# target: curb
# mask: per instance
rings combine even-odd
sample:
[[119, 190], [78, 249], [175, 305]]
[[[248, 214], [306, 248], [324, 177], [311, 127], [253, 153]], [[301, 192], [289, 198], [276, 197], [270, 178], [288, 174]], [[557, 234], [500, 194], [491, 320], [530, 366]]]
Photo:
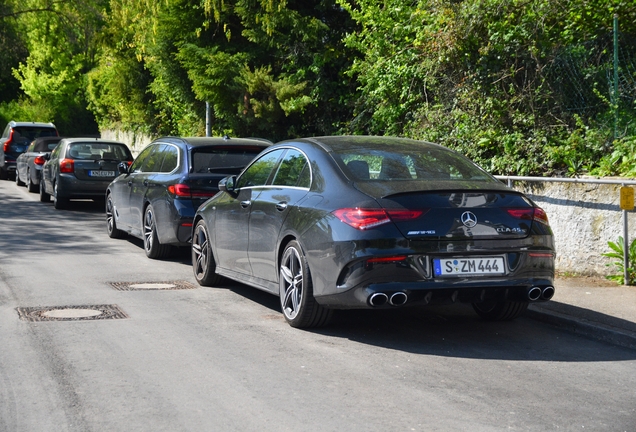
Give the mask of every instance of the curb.
[[608, 325], [575, 317], [557, 312], [536, 307], [526, 309], [528, 310], [523, 314], [529, 318], [547, 323], [574, 333], [579, 335], [607, 342], [627, 348], [636, 349], [636, 334]]

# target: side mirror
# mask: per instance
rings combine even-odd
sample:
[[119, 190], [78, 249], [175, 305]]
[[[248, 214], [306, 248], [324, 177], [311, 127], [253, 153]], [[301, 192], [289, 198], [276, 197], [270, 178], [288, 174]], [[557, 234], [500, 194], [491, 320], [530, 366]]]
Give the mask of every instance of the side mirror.
[[119, 174], [128, 174], [129, 169], [129, 165], [125, 162], [120, 162], [117, 167]]
[[45, 160], [49, 161], [51, 157], [51, 153], [45, 153], [42, 156]]
[[231, 193], [235, 192], [235, 188], [236, 176], [229, 176], [219, 181], [218, 186], [219, 190], [225, 192]]

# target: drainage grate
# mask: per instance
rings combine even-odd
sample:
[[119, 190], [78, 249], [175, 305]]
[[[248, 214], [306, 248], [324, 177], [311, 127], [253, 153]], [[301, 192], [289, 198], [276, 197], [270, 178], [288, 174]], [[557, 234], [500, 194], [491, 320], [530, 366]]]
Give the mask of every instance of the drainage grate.
[[68, 321], [91, 320], [122, 319], [130, 317], [116, 305], [80, 305], [78, 306], [33, 307], [20, 307], [16, 309], [21, 320], [32, 322], [41, 321]]
[[192, 284], [185, 281], [169, 281], [167, 282], [109, 282], [110, 285], [117, 290], [122, 291], [145, 290], [177, 290], [194, 289], [197, 287]]

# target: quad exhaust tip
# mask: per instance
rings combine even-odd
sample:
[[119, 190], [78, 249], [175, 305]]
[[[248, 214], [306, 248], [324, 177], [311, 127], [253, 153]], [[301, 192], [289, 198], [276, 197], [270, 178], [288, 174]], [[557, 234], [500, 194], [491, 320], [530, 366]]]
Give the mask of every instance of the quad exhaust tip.
[[541, 298], [542, 293], [542, 289], [539, 287], [535, 286], [535, 287], [530, 288], [527, 293], [527, 298], [531, 301], [535, 301]]
[[389, 303], [394, 306], [400, 306], [404, 305], [407, 301], [408, 297], [405, 292], [396, 292], [390, 296]]
[[545, 300], [550, 300], [554, 296], [555, 292], [555, 288], [552, 286], [547, 286], [542, 288], [536, 286], [529, 289], [527, 293], [527, 297], [530, 301]]
[[370, 296], [368, 301], [370, 305], [375, 307], [385, 305], [388, 301], [388, 296], [384, 293], [375, 293]]
[[393, 306], [401, 306], [407, 303], [408, 297], [406, 293], [401, 291], [393, 293], [389, 296], [388, 294], [380, 292], [373, 293], [368, 300], [369, 304], [374, 307], [382, 306], [388, 303]]
[[552, 286], [548, 286], [544, 288], [543, 288], [542, 292], [541, 297], [543, 300], [549, 300], [554, 296], [555, 292], [555, 288]]

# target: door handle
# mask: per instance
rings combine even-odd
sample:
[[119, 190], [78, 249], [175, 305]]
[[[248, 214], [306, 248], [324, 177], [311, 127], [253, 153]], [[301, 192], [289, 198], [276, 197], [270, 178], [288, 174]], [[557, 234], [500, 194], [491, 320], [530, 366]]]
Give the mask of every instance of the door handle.
[[149, 184], [147, 180], [144, 180], [143, 183], [144, 186], [148, 186], [148, 184]]
[[128, 181], [127, 184], [129, 187], [132, 187], [133, 182], [132, 181]]
[[247, 200], [245, 201], [241, 201], [240, 204], [242, 208], [246, 208], [250, 206], [251, 205], [251, 201]]
[[280, 211], [284, 211], [287, 208], [288, 204], [288, 203], [283, 201], [276, 204], [276, 209]]

